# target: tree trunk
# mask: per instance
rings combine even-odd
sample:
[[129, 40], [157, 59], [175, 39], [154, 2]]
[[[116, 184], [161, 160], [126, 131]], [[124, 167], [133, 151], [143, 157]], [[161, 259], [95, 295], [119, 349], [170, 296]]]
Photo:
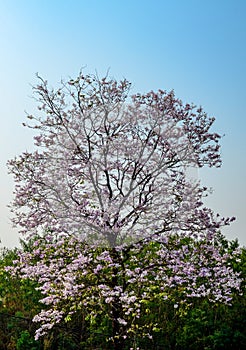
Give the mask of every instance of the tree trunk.
[[[123, 350], [124, 348], [125, 343], [125, 339], [123, 338], [125, 326], [119, 323], [119, 319], [124, 317], [123, 316], [123, 311], [121, 302], [118, 296], [115, 296], [112, 305], [112, 329], [113, 345], [113, 349], [116, 350]], [[122, 287], [122, 281], [119, 280], [118, 276], [118, 272], [119, 272], [117, 267], [113, 267], [113, 273], [111, 283], [111, 287], [112, 289], [116, 287]], [[112, 252], [112, 256], [111, 254], [112, 259], [115, 264], [120, 264], [121, 266], [121, 257], [120, 257], [118, 252], [113, 247]]]

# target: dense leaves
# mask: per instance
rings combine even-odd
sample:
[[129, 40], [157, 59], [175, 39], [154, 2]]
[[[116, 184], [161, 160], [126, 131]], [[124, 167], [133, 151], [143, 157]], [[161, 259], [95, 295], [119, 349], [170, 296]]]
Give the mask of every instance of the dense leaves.
[[[151, 329], [151, 337], [142, 337], [136, 329], [126, 341], [125, 349], [133, 348], [148, 349], [222, 349], [231, 350], [236, 349], [244, 349], [246, 345], [246, 306], [245, 289], [244, 286], [241, 293], [235, 292], [231, 301], [231, 305], [216, 303], [211, 304], [207, 297], [194, 299], [189, 307], [183, 303], [182, 291], [171, 289], [166, 291], [170, 298], [164, 299], [155, 292], [142, 305], [144, 311], [135, 326]], [[28, 287], [21, 289], [23, 282], [19, 277], [13, 278], [5, 272], [4, 267], [10, 265], [12, 259], [17, 259], [16, 252], [4, 250], [1, 257], [1, 273], [0, 278], [1, 292], [0, 315], [1, 349], [44, 350], [58, 349], [63, 350], [102, 349], [112, 349], [112, 344], [106, 340], [112, 335], [112, 325], [106, 312], [108, 306], [105, 302], [103, 313], [94, 305], [98, 315], [88, 313], [86, 309], [81, 309], [73, 314], [69, 322], [61, 323], [59, 327], [53, 328], [43, 340], [34, 341], [35, 324], [30, 323], [30, 318], [44, 307], [37, 301], [40, 296], [34, 284], [26, 281]], [[245, 285], [246, 271], [246, 252], [243, 248], [240, 256], [230, 261], [236, 271], [240, 272]], [[223, 241], [227, 246], [226, 251], [231, 251], [237, 249], [237, 243]], [[170, 295], [175, 296], [175, 302]], [[156, 247], [152, 246], [154, 252]]]

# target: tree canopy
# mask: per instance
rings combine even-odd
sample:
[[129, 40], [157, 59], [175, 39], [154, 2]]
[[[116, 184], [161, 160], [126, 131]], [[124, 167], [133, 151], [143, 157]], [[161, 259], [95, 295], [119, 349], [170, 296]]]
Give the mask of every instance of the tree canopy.
[[233, 289], [239, 289], [240, 279], [228, 263], [229, 255], [222, 248], [219, 232], [221, 227], [230, 223], [234, 218], [222, 218], [202, 203], [207, 190], [198, 182], [190, 179], [186, 171], [188, 167], [220, 166], [219, 135], [210, 130], [215, 118], [208, 117], [201, 107], [182, 103], [172, 92], [160, 91], [130, 96], [130, 84], [127, 80], [117, 81], [109, 77], [99, 78], [94, 75], [85, 75], [81, 72], [76, 79], [63, 82], [57, 89], [49, 88], [47, 81], [39, 77], [39, 83], [34, 88], [34, 95], [38, 103], [39, 114], [28, 116], [30, 122], [26, 125], [37, 130], [38, 134], [34, 137], [36, 149], [32, 152], [25, 152], [8, 163], [16, 182], [15, 197], [12, 207], [15, 224], [19, 225], [27, 240], [32, 241], [34, 249], [21, 253], [13, 272], [37, 281], [44, 297], [41, 301], [48, 306], [33, 319], [41, 324], [36, 337], [41, 336], [62, 320], [69, 321], [72, 314], [80, 310], [86, 310], [94, 319], [105, 313], [112, 324], [112, 334], [109, 338], [116, 349], [123, 349], [125, 339], [136, 332], [151, 337], [156, 324], [140, 324], [141, 315], [147, 311], [150, 300], [175, 300], [175, 292], [183, 297], [175, 307], [199, 297], [206, 297], [211, 301], [230, 302]]

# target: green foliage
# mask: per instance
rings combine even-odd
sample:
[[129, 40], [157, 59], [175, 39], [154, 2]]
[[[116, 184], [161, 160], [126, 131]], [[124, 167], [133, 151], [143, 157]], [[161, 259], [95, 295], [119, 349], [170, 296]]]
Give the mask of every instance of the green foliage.
[[39, 350], [40, 348], [40, 344], [34, 340], [33, 336], [26, 330], [25, 330], [21, 332], [20, 336], [17, 341], [16, 346], [16, 350], [28, 350], [26, 349], [33, 350]]
[[[188, 307], [182, 303], [182, 290], [169, 291], [167, 300], [168, 291], [162, 292], [150, 288], [148, 297], [141, 302], [142, 313], [125, 342], [124, 350], [135, 349], [149, 349], [158, 350], [162, 349], [189, 350], [235, 350], [242, 350], [246, 348], [246, 300], [245, 289], [246, 267], [246, 249], [242, 249], [240, 259], [236, 256], [228, 261], [236, 272], [240, 272], [243, 279], [242, 288], [242, 293], [235, 293], [231, 305], [211, 304], [206, 298], [191, 300], [192, 304]], [[107, 340], [112, 331], [112, 323], [108, 316], [108, 304], [97, 306], [95, 301], [95, 314], [87, 313], [83, 310], [79, 310], [67, 320], [53, 329], [43, 341], [34, 341], [35, 326], [31, 321], [32, 317], [44, 307], [38, 303], [40, 296], [35, 284], [28, 280], [20, 280], [17, 275], [14, 279], [5, 271], [4, 267], [9, 266], [16, 257], [17, 251], [3, 249], [0, 259], [0, 350], [86, 350], [105, 350], [112, 349], [112, 343]], [[138, 257], [141, 262], [141, 255], [148, 255], [150, 260], [154, 257], [156, 246], [151, 243], [147, 249], [140, 252]], [[238, 242], [229, 242], [225, 240], [223, 250], [232, 252], [238, 248]], [[172, 298], [172, 293], [176, 296]]]
[[39, 346], [40, 342], [35, 342], [33, 337], [35, 328], [31, 321], [36, 312], [40, 309], [40, 304], [38, 300], [40, 299], [40, 293], [35, 289], [36, 285], [30, 280], [22, 280], [17, 276], [12, 278], [10, 275], [5, 269], [6, 266], [11, 266], [13, 260], [17, 259], [17, 250], [2, 249], [0, 259], [0, 349], [6, 350], [17, 349], [30, 349], [35, 350], [40, 348]]
[[[242, 350], [246, 348], [246, 296], [245, 292], [246, 270], [246, 249], [243, 247], [240, 258], [234, 258], [229, 261], [234, 270], [241, 273], [242, 280], [242, 293], [235, 293], [232, 300], [231, 305], [225, 305], [217, 304], [211, 305], [205, 300], [196, 301], [183, 317], [180, 318], [180, 325], [176, 333], [176, 337], [177, 349], [187, 349], [196, 350], [205, 349], [209, 350], [216, 349], [231, 350], [235, 349]], [[225, 241], [224, 248], [231, 252], [238, 248], [238, 241], [229, 242]]]

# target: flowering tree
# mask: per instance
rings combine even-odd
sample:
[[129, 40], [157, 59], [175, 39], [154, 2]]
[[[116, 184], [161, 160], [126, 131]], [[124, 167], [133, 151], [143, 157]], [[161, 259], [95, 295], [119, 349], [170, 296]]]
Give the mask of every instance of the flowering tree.
[[141, 315], [146, 311], [149, 300], [175, 299], [173, 290], [179, 290], [185, 302], [195, 297], [207, 296], [211, 300], [228, 302], [233, 288], [239, 288], [240, 281], [227, 264], [228, 254], [222, 254], [217, 237], [220, 227], [229, 223], [232, 219], [224, 219], [214, 215], [201, 201], [207, 190], [201, 187], [198, 182], [190, 181], [186, 169], [190, 167], [220, 166], [219, 135], [210, 131], [214, 118], [209, 118], [201, 108], [186, 104], [175, 98], [174, 93], [162, 91], [139, 94], [129, 97], [130, 84], [126, 79], [119, 82], [107, 77], [100, 79], [96, 76], [80, 74], [77, 79], [62, 83], [57, 90], [49, 88], [47, 82], [39, 77], [39, 84], [33, 88], [40, 112], [38, 116], [28, 115], [31, 122], [28, 126], [40, 132], [35, 138], [36, 151], [26, 152], [9, 162], [10, 171], [16, 179], [15, 197], [12, 207], [14, 214], [14, 223], [20, 226], [25, 237], [33, 242], [33, 251], [21, 254], [13, 272], [19, 272], [23, 278], [37, 279], [44, 297], [42, 302], [48, 306], [33, 320], [41, 323], [37, 337], [42, 335], [62, 320], [68, 320], [76, 310], [86, 310], [90, 316], [95, 318], [103, 312], [112, 324], [112, 344], [117, 350], [124, 347], [124, 339], [137, 332], [150, 337], [156, 324], [141, 324]]

